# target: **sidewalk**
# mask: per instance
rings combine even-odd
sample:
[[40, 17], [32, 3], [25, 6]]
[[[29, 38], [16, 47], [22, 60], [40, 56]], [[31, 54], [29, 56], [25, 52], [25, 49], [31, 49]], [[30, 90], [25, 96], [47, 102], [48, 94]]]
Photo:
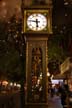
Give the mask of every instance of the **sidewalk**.
[[61, 103], [61, 99], [59, 95], [52, 95], [54, 96], [49, 95], [48, 98], [48, 106], [49, 104], [48, 108], [63, 108], [62, 104]]

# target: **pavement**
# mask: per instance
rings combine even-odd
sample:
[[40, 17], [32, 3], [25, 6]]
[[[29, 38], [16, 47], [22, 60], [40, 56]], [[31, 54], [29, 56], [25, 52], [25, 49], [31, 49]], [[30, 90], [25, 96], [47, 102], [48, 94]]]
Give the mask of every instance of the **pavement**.
[[61, 99], [59, 95], [55, 95], [53, 96], [49, 95], [48, 98], [48, 100], [49, 108], [63, 108], [63, 106], [61, 102]]
[[[20, 93], [18, 92], [11, 92], [9, 93], [0, 93], [0, 108], [21, 108], [20, 101]], [[48, 101], [48, 107], [46, 105], [46, 108], [59, 108], [61, 107], [54, 107], [54, 103], [51, 102], [53, 101]], [[39, 108], [37, 105], [35, 105], [37, 106], [32, 108]], [[44, 108], [45, 107], [41, 105], [41, 107], [40, 108]], [[66, 108], [67, 108], [67, 106], [63, 107]], [[25, 107], [24, 106], [24, 108], [25, 108]], [[30, 108], [31, 108], [31, 107], [30, 106]]]

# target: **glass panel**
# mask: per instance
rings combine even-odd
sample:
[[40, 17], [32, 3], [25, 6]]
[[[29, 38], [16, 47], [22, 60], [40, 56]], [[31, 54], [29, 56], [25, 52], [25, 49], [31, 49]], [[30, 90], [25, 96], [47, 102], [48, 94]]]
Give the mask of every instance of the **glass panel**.
[[42, 67], [42, 52], [41, 48], [33, 48], [32, 51], [32, 55], [31, 68], [31, 83], [30, 87], [31, 85], [30, 89], [31, 87], [30, 94], [30, 101], [35, 102], [42, 102], [43, 98], [42, 99], [43, 93], [43, 86], [42, 82], [43, 78]]

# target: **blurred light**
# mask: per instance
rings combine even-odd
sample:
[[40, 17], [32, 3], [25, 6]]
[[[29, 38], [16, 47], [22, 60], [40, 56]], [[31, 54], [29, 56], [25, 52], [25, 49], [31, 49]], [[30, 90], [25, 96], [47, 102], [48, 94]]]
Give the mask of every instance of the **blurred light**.
[[6, 2], [3, 1], [2, 4], [3, 7], [6, 6]]
[[61, 29], [60, 33], [62, 34], [63, 32]]
[[16, 83], [14, 83], [14, 86], [16, 86]]
[[41, 72], [40, 77], [42, 77], [42, 73]]
[[5, 42], [5, 40], [2, 41]]
[[70, 3], [66, 2], [65, 1], [64, 5], [68, 5]]
[[68, 16], [67, 12], [66, 14], [65, 12], [65, 16]]
[[40, 80], [38, 78], [37, 84], [41, 83], [40, 82]]
[[57, 29], [57, 26], [54, 26], [55, 29]]
[[19, 40], [16, 40], [16, 44], [18, 41]]
[[19, 84], [17, 84], [17, 87], [21, 88], [21, 85]]
[[22, 46], [24, 46], [24, 43], [22, 43]]
[[61, 79], [56, 80], [58, 79], [53, 79], [51, 80], [52, 84], [59, 84], [60, 82], [63, 83], [63, 80]]
[[39, 89], [39, 91], [42, 91], [42, 85]]
[[36, 87], [38, 87], [38, 84], [36, 84]]
[[50, 73], [48, 71], [47, 74], [48, 78], [50, 75]]
[[20, 57], [22, 57], [22, 54], [20, 54]]
[[11, 81], [10, 86], [13, 86], [13, 83]]
[[8, 83], [8, 81], [4, 81], [3, 80], [2, 85], [7, 85]]
[[14, 34], [14, 38], [17, 38], [18, 37], [17, 33], [15, 36]]
[[64, 26], [63, 28], [65, 31], [66, 27], [66, 26]]
[[52, 80], [54, 76], [52, 74], [51, 79]]

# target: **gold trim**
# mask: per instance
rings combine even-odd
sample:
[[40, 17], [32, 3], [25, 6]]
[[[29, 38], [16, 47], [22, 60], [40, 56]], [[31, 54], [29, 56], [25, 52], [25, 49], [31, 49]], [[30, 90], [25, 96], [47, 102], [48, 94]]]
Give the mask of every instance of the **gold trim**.
[[27, 12], [31, 13], [29, 12], [36, 13], [34, 12], [39, 13], [48, 13], [50, 11], [47, 9], [34, 9], [32, 10], [30, 9], [25, 11]]
[[26, 24], [27, 26], [26, 21], [26, 11], [24, 11], [24, 33], [26, 30]]
[[[45, 33], [49, 33], [47, 34], [52, 33], [52, 26], [51, 28], [52, 24], [51, 26], [52, 22], [50, 21], [52, 21], [50, 17], [51, 16], [50, 11], [50, 9], [43, 9], [45, 10], [41, 9], [43, 10], [39, 9], [33, 9], [35, 10], [30, 9], [28, 10], [24, 10], [24, 33], [28, 32], [26, 33], [33, 33], [31, 32], [38, 33], [42, 33], [40, 32]], [[45, 17], [46, 15], [47, 20], [47, 24], [46, 29], [44, 29], [40, 31], [35, 31], [28, 29], [27, 24], [27, 19], [29, 15], [30, 15], [35, 13], [39, 13], [44, 15]]]

